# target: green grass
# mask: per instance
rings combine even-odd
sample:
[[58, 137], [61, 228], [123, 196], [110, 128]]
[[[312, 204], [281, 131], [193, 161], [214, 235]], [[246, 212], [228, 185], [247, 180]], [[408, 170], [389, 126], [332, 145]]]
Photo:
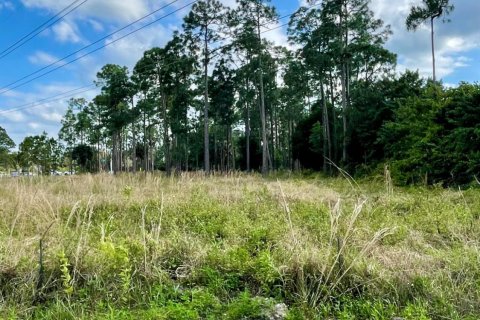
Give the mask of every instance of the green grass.
[[[479, 319], [480, 313], [480, 190], [473, 188], [461, 191], [438, 188], [413, 187], [389, 189], [381, 178], [356, 183], [345, 179], [314, 176], [280, 175], [264, 179], [258, 176], [237, 174], [207, 178], [193, 174], [172, 178], [139, 175], [56, 177], [0, 180], [0, 319], [271, 319], [281, 303], [288, 307], [287, 319], [447, 319]], [[43, 237], [43, 279], [39, 286], [39, 241]]]

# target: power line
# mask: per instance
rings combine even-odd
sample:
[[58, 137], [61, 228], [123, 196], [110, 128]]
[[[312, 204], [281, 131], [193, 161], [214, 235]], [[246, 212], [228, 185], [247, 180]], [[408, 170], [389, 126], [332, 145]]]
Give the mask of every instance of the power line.
[[271, 28], [267, 28], [267, 29], [261, 32], [262, 33], [273, 31], [284, 27], [290, 24], [288, 23], [284, 23], [284, 24]]
[[84, 57], [100, 50], [118, 41], [155, 23], [177, 12], [198, 1], [198, 0], [193, 1], [182, 7], [147, 24], [115, 40], [103, 45], [96, 49], [73, 60], [42, 74], [41, 75], [13, 87], [12, 86], [45, 70], [85, 50], [118, 33], [139, 22], [172, 5], [181, 0], [175, 0], [158, 9], [111, 33], [71, 53], [66, 56], [51, 63], [23, 77], [0, 88], [0, 94], [7, 92], [22, 86], [61, 68], [79, 60]]
[[[115, 40], [108, 43], [77, 58], [64, 64], [41, 75], [19, 85], [3, 91], [0, 93], [4, 93], [12, 90], [20, 86], [22, 86], [36, 79], [74, 62], [79, 60], [86, 56], [102, 49], [105, 47], [123, 39], [124, 38], [145, 28], [167, 17], [180, 11], [194, 3], [198, 1], [198, 0], [191, 2], [184, 6], [157, 19]], [[0, 115], [1, 114], [27, 109], [38, 106], [38, 105], [30, 105], [33, 103], [29, 103], [24, 105], [18, 106], [14, 108], [0, 111]], [[37, 102], [48, 101], [41, 104], [42, 105], [51, 101], [49, 100], [58, 96], [85, 88], [85, 87], [81, 87], [59, 94], [59, 95], [47, 98], [37, 101]], [[180, 0], [175, 0], [168, 5], [170, 5]], [[156, 10], [155, 12], [157, 12], [166, 6]], [[89, 89], [84, 91], [86, 92], [94, 89]], [[76, 95], [83, 92], [78, 92], [73, 95]], [[59, 100], [66, 99], [64, 97]], [[147, 16], [153, 15], [152, 13]], [[90, 85], [86, 87], [92, 86], [94, 85]]]
[[[50, 97], [39, 100], [35, 102], [27, 103], [13, 108], [0, 111], [0, 116], [6, 114], [18, 111], [35, 108], [49, 103], [63, 100], [67, 98], [70, 98], [79, 94], [91, 91], [96, 89], [96, 87], [94, 84], [89, 85], [70, 90]], [[90, 88], [94, 86], [95, 88]]]
[[[30, 103], [1, 111], [0, 110], [0, 115], [2, 114], [28, 109], [51, 102], [65, 99], [66, 97], [59, 99], [50, 101], [50, 99], [75, 91], [90, 87], [95, 85], [88, 85], [65, 92], [61, 93], [58, 95], [40, 100], [36, 102]], [[152, 22], [148, 25], [146, 25], [114, 41], [118, 41], [125, 37], [142, 29], [156, 22], [164, 17], [162, 17]], [[262, 34], [281, 28], [289, 24], [287, 23], [275, 27], [264, 30], [260, 32]], [[176, 11], [182, 10], [186, 7], [198, 1], [198, 0], [192, 2], [181, 8], [165, 16], [165, 17], [172, 14], [178, 12]], [[296, 12], [277, 18], [280, 20], [292, 16]], [[96, 89], [94, 88], [73, 94], [73, 96], [81, 93], [90, 91]], [[231, 43], [218, 47], [217, 50], [228, 47]], [[156, 65], [156, 63], [144, 65], [145, 66], [141, 69], [145, 69], [152, 65]], [[261, 26], [265, 26], [275, 21], [272, 20], [261, 25]], [[75, 60], [73, 60], [67, 64], [72, 63], [82, 58], [83, 56], [81, 56]], [[38, 105], [31, 105], [47, 100], [48, 101]], [[65, 66], [66, 64], [50, 71], [49, 73], [54, 71], [59, 68]], [[172, 65], [177, 62], [173, 62], [164, 66], [164, 67]], [[94, 52], [104, 48], [102, 47], [92, 51]], [[88, 53], [84, 55], [84, 56], [90, 54]], [[35, 78], [30, 81], [36, 80]], [[104, 45], [106, 46], [112, 43]], [[160, 8], [156, 11], [161, 10]]]
[[[0, 59], [2, 59], [18, 49], [47, 29], [48, 29], [57, 23], [69, 14], [87, 2], [89, 0], [85, 0], [80, 3], [76, 5], [80, 0], [76, 0], [45, 22], [30, 32], [2, 51], [0, 53]], [[50, 24], [49, 22], [53, 20]]]
[[[96, 86], [95, 84], [91, 84], [74, 89], [49, 97], [39, 100], [35, 102], [28, 103], [14, 107], [4, 110], [0, 110], [0, 115], [18, 111], [34, 108], [51, 102], [60, 101], [66, 98], [72, 97], [76, 95], [96, 89]], [[153, 64], [148, 64], [143, 66], [142, 70], [147, 68], [150, 66], [156, 65], [156, 63], [151, 63]], [[271, 31], [277, 28], [272, 28], [261, 32], [262, 34]], [[175, 64], [177, 62], [173, 62], [163, 66], [164, 67], [170, 66]], [[64, 97], [62, 97], [67, 94], [70, 94]], [[95, 86], [95, 88], [91, 88], [92, 86]], [[73, 91], [75, 93], [70, 95]], [[80, 92], [75, 92], [80, 90]], [[226, 47], [226, 45], [222, 47]], [[86, 90], [82, 90], [83, 89], [87, 89]], [[85, 88], [90, 88], [88, 89]]]
[[[19, 79], [0, 88], [0, 94], [4, 93], [25, 85], [39, 78], [40, 78], [79, 60], [104, 48], [110, 45], [159, 21], [197, 2], [198, 0], [193, 1], [169, 14], [166, 15], [125, 35], [120, 38], [110, 42], [75, 59], [40, 75], [16, 86], [14, 85], [43, 71], [53, 66], [98, 43], [102, 41], [149, 17], [169, 6], [179, 1], [180, 0], [174, 0], [166, 5], [131, 23], [115, 31], [80, 49], [37, 70]], [[280, 20], [291, 16], [295, 13], [292, 13], [281, 17], [277, 19]], [[261, 25], [264, 26], [277, 20], [273, 20]]]
[[[293, 16], [297, 11], [294, 12], [283, 16], [281, 16], [275, 19], [272, 19], [264, 23], [260, 24], [260, 27], [264, 27], [269, 25], [270, 24], [274, 23], [289, 17]], [[267, 29], [261, 31], [260, 34], [262, 34], [282, 28], [288, 25], [289, 24], [288, 22], [281, 25], [271, 28], [265, 28]], [[234, 41], [219, 47], [215, 49], [217, 51], [226, 48], [234, 43]], [[309, 9], [319, 5], [320, 4], [315, 4], [308, 7], [307, 8]], [[221, 40], [219, 41], [214, 42], [212, 43], [217, 43], [221, 41]], [[226, 38], [222, 39], [222, 40], [226, 40]], [[256, 37], [256, 35], [253, 36]]]

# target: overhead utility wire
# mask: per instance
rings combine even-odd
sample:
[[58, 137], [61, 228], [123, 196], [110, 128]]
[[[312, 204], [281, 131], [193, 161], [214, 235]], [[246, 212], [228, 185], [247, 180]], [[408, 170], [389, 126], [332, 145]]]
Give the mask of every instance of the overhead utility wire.
[[[0, 94], [10, 91], [18, 87], [8, 88], [12, 86], [45, 70], [55, 65], [96, 44], [108, 38], [117, 33], [122, 31], [131, 26], [153, 15], [159, 11], [179, 1], [180, 0], [175, 0], [139, 19], [115, 31], [80, 49], [74, 52], [33, 72], [23, 77], [0, 88]], [[292, 13], [281, 17], [277, 19], [280, 20], [291, 16], [296, 13]], [[179, 11], [188, 6], [198, 1], [197, 0], [190, 3], [176, 11], [175, 12]], [[120, 39], [118, 39], [113, 42], [105, 45], [99, 48], [100, 49], [111, 44], [115, 42]], [[269, 24], [277, 20], [272, 20], [262, 25], [263, 26]], [[30, 82], [29, 80], [20, 86], [22, 86]], [[317, 6], [317, 4], [310, 6], [312, 7]], [[93, 53], [99, 50], [95, 50], [90, 53]], [[55, 68], [56, 71], [61, 68]], [[48, 72], [43, 75], [51, 73], [52, 72]], [[159, 20], [152, 22], [152, 24], [158, 21]], [[33, 80], [40, 78], [41, 77], [37, 77]], [[71, 62], [76, 61], [80, 59], [74, 59], [76, 60]], [[125, 35], [127, 36], [132, 33]], [[65, 64], [66, 65], [72, 62]]]
[[[153, 15], [159, 11], [181, 0], [175, 0], [158, 9], [113, 32], [71, 53], [66, 56], [55, 61], [15, 81], [3, 86], [0, 90], [0, 94], [10, 91], [14, 89], [30, 82], [41, 77], [36, 77], [30, 81], [24, 82], [22, 85], [10, 88], [8, 88], [12, 86], [45, 70], [81, 52], [86, 49], [91, 47], [116, 34], [141, 21]], [[152, 22], [140, 28], [135, 30], [120, 38], [103, 45], [97, 49], [92, 51], [89, 54], [93, 53], [124, 38], [128, 36], [169, 16], [183, 9], [189, 5], [198, 1], [196, 0], [183, 7]], [[81, 58], [77, 58], [71, 62], [59, 66], [62, 67], [71, 63], [79, 60]], [[52, 72], [46, 72], [42, 76], [47, 74]], [[52, 70], [58, 70], [58, 67]], [[87, 55], [83, 55], [83, 57]]]
[[[44, 23], [33, 30], [2, 51], [0, 53], [0, 59], [2, 59], [18, 49], [24, 45], [44, 31], [48, 29], [57, 23], [61, 20], [66, 16], [87, 2], [89, 0], [85, 0], [75, 6], [74, 5], [81, 0], [76, 0], [73, 2]], [[66, 11], [67, 13], [61, 14]], [[48, 23], [53, 20], [54, 22]], [[74, 6], [73, 8], [70, 7]]]
[[[35, 102], [28, 103], [18, 106], [4, 110], [0, 110], [0, 115], [13, 112], [18, 111], [34, 108], [48, 103], [62, 100], [68, 98], [73, 97], [79, 94], [97, 89], [95, 83], [90, 85], [84, 86], [71, 90], [61, 93], [57, 95], [39, 100]], [[56, 99], [54, 98], [80, 90], [95, 86], [95, 88], [92, 88], [78, 92]], [[152, 64], [148, 64], [144, 66], [140, 70], [145, 69], [152, 65], [156, 65], [156, 63]], [[275, 29], [268, 29], [261, 32], [262, 34], [270, 31]], [[166, 65], [164, 67], [173, 65], [177, 62], [173, 62]]]
[[[191, 2], [184, 6], [157, 19], [117, 39], [106, 44], [101, 47], [91, 51], [69, 62], [64, 64], [41, 75], [17, 86], [8, 89], [1, 92], [0, 93], [4, 93], [12, 90], [16, 88], [24, 85], [34, 80], [61, 68], [76, 61], [105, 47], [123, 39], [124, 38], [149, 26], [167, 17], [180, 11], [198, 1], [198, 0]], [[11, 112], [18, 111], [18, 109], [22, 110], [27, 109], [38, 106], [39, 105], [32, 106], [30, 102], [28, 104], [16, 107], [17, 108], [8, 109], [1, 111], [0, 110], [0, 114]], [[85, 88], [86, 87], [81, 87], [76, 89], [65, 92], [56, 96], [43, 99], [37, 102], [41, 102], [58, 96], [67, 93]], [[172, 4], [180, 0], [177, 0], [169, 3]], [[73, 96], [78, 94], [82, 92], [77, 92]], [[63, 97], [62, 99], [69, 98], [67, 97]], [[155, 11], [162, 10], [159, 9]], [[89, 91], [94, 89], [89, 89]], [[88, 87], [93, 85], [89, 85]]]
[[[55, 98], [58, 96], [66, 94], [74, 91], [83, 89], [89, 87], [96, 85], [92, 84], [68, 91], [55, 96], [46, 98], [38, 101], [19, 106], [13, 108], [0, 111], [0, 115], [6, 113], [27, 109], [40, 106], [47, 103], [52, 102], [50, 99]], [[269, 32], [280, 28], [289, 24], [287, 23], [276, 27], [268, 29], [262, 31], [261, 34]], [[66, 98], [71, 97], [84, 92], [78, 92], [70, 96], [70, 95], [57, 100], [62, 100]], [[277, 18], [280, 20], [293, 15], [294, 13], [287, 15]], [[271, 21], [260, 25], [264, 26], [276, 21]], [[41, 104], [35, 105], [30, 105], [45, 101], [45, 100], [49, 100], [48, 101]], [[167, 66], [175, 64], [177, 62], [173, 62], [165, 66]], [[146, 65], [141, 69], [145, 69], [151, 65]], [[93, 88], [84, 91], [87, 92], [97, 88]], [[228, 44], [221, 47], [226, 47], [231, 44]], [[317, 6], [314, 5], [310, 7]], [[57, 101], [56, 99], [52, 101]], [[154, 65], [156, 64], [151, 64]]]
[[69, 98], [71, 98], [79, 94], [94, 90], [96, 89], [96, 86], [93, 84], [81, 87], [60, 93], [56, 95], [49, 97], [36, 101], [27, 103], [8, 109], [4, 110], [0, 110], [0, 116], [4, 114], [35, 108], [49, 103], [63, 100]]

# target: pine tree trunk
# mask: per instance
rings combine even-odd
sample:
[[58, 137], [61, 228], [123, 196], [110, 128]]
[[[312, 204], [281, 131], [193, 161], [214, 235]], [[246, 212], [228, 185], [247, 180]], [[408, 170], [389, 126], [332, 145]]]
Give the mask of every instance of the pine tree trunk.
[[213, 149], [214, 153], [213, 164], [213, 169], [214, 171], [217, 170], [218, 160], [217, 161], [218, 156], [217, 147], [217, 135], [215, 125], [214, 128], [213, 139], [214, 145]]
[[289, 120], [288, 127], [288, 141], [289, 159], [289, 164], [290, 170], [293, 170], [294, 168], [294, 164], [293, 145], [293, 126], [294, 128], [293, 121], [291, 120]]
[[231, 147], [230, 149], [231, 143], [231, 127], [229, 124], [227, 127], [227, 136], [226, 155], [227, 159], [226, 164], [226, 170], [228, 173], [231, 169]]
[[269, 152], [269, 154], [271, 157], [271, 166], [272, 170], [276, 170], [275, 151], [275, 142], [274, 125], [274, 121], [273, 108], [274, 108], [272, 104], [270, 104], [270, 136], [271, 144], [270, 142], [271, 148], [271, 155]]
[[257, 34], [260, 47], [259, 57], [259, 69], [260, 103], [260, 111], [261, 125], [262, 147], [262, 168], [261, 170], [263, 175], [268, 174], [268, 145], [266, 129], [266, 118], [265, 99], [264, 90], [263, 67], [262, 60], [261, 43], [260, 18], [258, 13], [257, 20]]
[[[348, 142], [347, 131], [348, 127], [347, 120], [348, 103], [347, 98], [348, 93], [347, 92], [348, 81], [347, 66], [347, 61], [346, 52], [348, 44], [348, 29], [349, 28], [345, 27], [343, 50], [342, 51], [341, 77], [342, 108], [343, 114], [342, 113], [343, 127], [343, 135], [342, 158], [342, 162], [346, 164], [347, 158], [347, 146]], [[340, 14], [340, 24], [341, 28], [344, 28], [344, 24], [346, 19], [342, 10]], [[345, 1], [345, 10], [347, 10], [347, 5]], [[349, 15], [345, 11], [345, 16]]]
[[119, 173], [121, 165], [120, 163], [121, 159], [120, 157], [121, 143], [121, 133], [118, 129], [113, 135], [112, 139], [113, 145], [112, 155], [113, 165], [113, 170], [114, 174], [115, 174]]
[[251, 170], [250, 157], [250, 139], [251, 135], [250, 122], [250, 108], [248, 103], [245, 103], [247, 111], [246, 128], [246, 166], [247, 172], [250, 172]]
[[[274, 138], [275, 148], [277, 151], [278, 152], [282, 152], [283, 155], [283, 153], [281, 150], [279, 132], [279, 125], [278, 112], [277, 108], [274, 108], [274, 116], [273, 120], [275, 129], [274, 132]], [[282, 160], [281, 166], [284, 167], [284, 164]]]
[[431, 17], [431, 41], [432, 57], [433, 75], [433, 81], [436, 82], [436, 68], [435, 55], [434, 36], [434, 17]]
[[119, 171], [122, 172], [123, 172], [124, 169], [123, 164], [123, 155], [124, 147], [123, 142], [124, 144], [123, 127], [119, 133], [119, 137], [120, 141], [119, 144], [120, 148], [119, 153]]
[[148, 170], [148, 152], [146, 130], [146, 115], [144, 111], [143, 118], [143, 152], [144, 168], [145, 174]]
[[101, 164], [100, 147], [100, 138], [97, 142], [97, 154], [98, 168], [98, 172], [101, 172], [102, 168], [101, 169]]
[[136, 173], [137, 169], [137, 165], [136, 150], [136, 135], [135, 122], [133, 122], [132, 125], [132, 169], [133, 173]]
[[[189, 161], [188, 144], [188, 135], [187, 137], [185, 140], [184, 148], [185, 156], [185, 171], [188, 172], [189, 170]], [[188, 132], [186, 133], [188, 134]]]
[[342, 156], [342, 161], [344, 164], [347, 160], [347, 114], [346, 81], [346, 68], [345, 63], [342, 63], [341, 81], [342, 81], [341, 87], [342, 95], [342, 108], [343, 112], [342, 113], [343, 135]]
[[128, 158], [126, 152], [127, 154], [128, 146], [128, 126], [123, 130], [122, 139], [122, 150], [121, 155], [122, 159], [121, 163], [123, 172], [128, 172]]
[[333, 125], [331, 137], [333, 152], [333, 157], [330, 159], [335, 162], [337, 159], [338, 152], [337, 141], [337, 121], [335, 105], [334, 89], [334, 85], [332, 73], [330, 72], [329, 71], [329, 76], [330, 96], [330, 100], [332, 107], [332, 113]]
[[169, 130], [167, 115], [167, 105], [165, 93], [164, 93], [162, 89], [162, 105], [163, 127], [163, 143], [165, 159], [165, 167], [167, 175], [171, 175], [171, 160], [170, 147], [169, 134], [168, 130]]
[[210, 174], [210, 165], [209, 144], [209, 120], [208, 116], [209, 108], [209, 103], [208, 80], [208, 65], [209, 61], [208, 44], [208, 27], [205, 27], [204, 50], [205, 50], [204, 55], [204, 87], [205, 85], [204, 92], [204, 151], [204, 169], [206, 174]]
[[323, 169], [324, 173], [328, 173], [330, 171], [328, 168], [329, 166], [331, 170], [331, 163], [328, 167], [326, 162], [331, 161], [331, 143], [330, 132], [329, 121], [328, 110], [325, 92], [324, 88], [323, 79], [322, 79], [320, 84], [321, 88], [322, 109], [323, 133]]

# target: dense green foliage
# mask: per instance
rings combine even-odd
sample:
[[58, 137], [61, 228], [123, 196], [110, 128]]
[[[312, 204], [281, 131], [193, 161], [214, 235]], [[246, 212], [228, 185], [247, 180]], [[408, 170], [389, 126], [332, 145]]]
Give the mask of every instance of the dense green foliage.
[[72, 151], [71, 159], [76, 161], [76, 162], [85, 173], [86, 170], [86, 172], [90, 171], [92, 166], [93, 166], [94, 160], [94, 153], [93, 148], [88, 145], [82, 144], [75, 146], [73, 150]]
[[382, 129], [380, 141], [385, 145], [387, 157], [391, 159], [398, 177], [402, 177], [404, 182], [415, 182], [424, 178], [427, 183], [451, 182], [467, 183], [480, 173], [480, 128], [479, 124], [480, 106], [480, 86], [476, 85], [461, 84], [458, 88], [445, 90], [434, 85], [428, 83], [419, 96], [409, 97], [405, 99], [403, 104], [395, 111], [395, 120], [387, 123]]
[[[480, 85], [461, 84], [456, 88], [447, 89], [431, 82], [425, 83], [419, 79], [417, 74], [406, 73], [398, 79], [381, 81], [368, 87], [361, 83], [353, 90], [351, 117], [352, 127], [349, 132], [349, 143], [348, 147], [350, 159], [347, 165], [352, 171], [360, 173], [372, 173], [379, 169], [383, 170], [383, 164], [390, 165], [396, 183], [424, 183], [465, 184], [470, 182], [480, 175], [480, 162], [479, 158], [480, 144]], [[297, 126], [297, 133], [294, 137], [295, 153], [303, 164], [312, 169], [321, 169], [322, 146], [317, 136], [322, 134], [315, 126], [321, 122], [321, 113], [318, 107], [310, 115]]]
[[9, 154], [9, 150], [15, 147], [15, 143], [14, 142], [8, 135], [5, 129], [1, 127], [0, 128], [0, 164], [3, 164], [4, 167], [8, 167], [9, 165], [10, 158]]
[[61, 150], [56, 140], [48, 137], [45, 131], [42, 135], [30, 136], [25, 138], [19, 146], [18, 156], [17, 154], [18, 163], [21, 168], [29, 168], [36, 165], [38, 168], [38, 172], [46, 174], [50, 174], [50, 171], [57, 168], [59, 164], [61, 156]]

